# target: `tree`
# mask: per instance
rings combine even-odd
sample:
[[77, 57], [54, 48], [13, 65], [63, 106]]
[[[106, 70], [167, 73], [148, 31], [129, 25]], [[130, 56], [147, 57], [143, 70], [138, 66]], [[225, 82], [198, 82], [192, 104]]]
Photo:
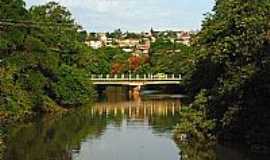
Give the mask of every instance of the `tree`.
[[111, 33], [111, 38], [116, 38], [117, 39], [121, 38], [122, 34], [122, 33], [121, 29], [119, 29], [115, 30], [115, 31]]
[[80, 105], [85, 104], [90, 101], [92, 97], [89, 95], [93, 95], [94, 91], [91, 82], [84, 71], [72, 68], [72, 67], [66, 65], [62, 65], [59, 69], [57, 75], [59, 80], [55, 83], [51, 85], [53, 85], [52, 89], [56, 97], [56, 101], [63, 106], [72, 107]]
[[205, 107], [208, 118], [217, 119], [216, 129], [219, 134], [219, 138], [226, 139], [232, 139], [250, 144], [251, 147], [255, 145], [260, 145], [260, 148], [265, 149], [270, 146], [264, 142], [269, 140], [270, 129], [264, 129], [269, 125], [269, 121], [266, 115], [270, 113], [267, 106], [270, 97], [269, 90], [270, 79], [269, 70], [269, 40], [270, 0], [257, 1], [231, 0], [226, 1], [222, 0], [217, 0], [213, 13], [208, 15], [203, 24], [202, 29], [195, 37], [193, 42], [196, 52], [195, 65], [190, 73], [189, 79], [186, 80], [187, 87], [193, 96], [199, 93], [201, 89], [207, 89], [206, 94], [208, 98], [208, 103]]
[[0, 58], [2, 59], [11, 54], [13, 54], [17, 50], [21, 50], [25, 36], [26, 31], [27, 32], [27, 26], [17, 27], [18, 20], [22, 21], [26, 21], [29, 20], [29, 16], [26, 9], [24, 8], [25, 4], [22, 0], [1, 0], [0, 3], [0, 21], [2, 22], [0, 25]]
[[[73, 20], [70, 12], [65, 8], [54, 2], [43, 5], [31, 7], [29, 10], [25, 9], [23, 1], [19, 0], [4, 1], [0, 1], [1, 5], [1, 13], [0, 17], [2, 22], [0, 28], [0, 50], [1, 52], [0, 57], [1, 61], [0, 76], [1, 77], [0, 84], [0, 115], [6, 115], [0, 117], [2, 122], [2, 118], [12, 118], [15, 120], [22, 118], [30, 113], [39, 111], [44, 112], [59, 111], [59, 105], [69, 105], [76, 106], [89, 102], [94, 94], [92, 87], [87, 80], [88, 73], [84, 69], [80, 58], [86, 55], [89, 51], [84, 42], [86, 34], [81, 29]], [[74, 88], [74, 92], [69, 90]]]
[[190, 68], [192, 67], [194, 58], [194, 53], [191, 47], [181, 44], [174, 43], [169, 40], [170, 39], [162, 38], [158, 38], [156, 42], [151, 45], [150, 62], [155, 73], [159, 73], [178, 74], [183, 74], [185, 77], [187, 73], [188, 73]]

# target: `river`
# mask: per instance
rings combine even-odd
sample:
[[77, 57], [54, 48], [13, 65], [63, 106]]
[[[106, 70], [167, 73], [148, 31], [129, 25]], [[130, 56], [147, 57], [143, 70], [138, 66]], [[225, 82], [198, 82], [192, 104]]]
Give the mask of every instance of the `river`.
[[[181, 160], [181, 151], [172, 138], [172, 130], [179, 120], [179, 112], [181, 108], [181, 95], [175, 95], [161, 94], [149, 91], [143, 96], [130, 100], [124, 88], [111, 88], [95, 103], [65, 114], [49, 116], [45, 116], [33, 122], [18, 124], [10, 127], [5, 158], [7, 160]], [[219, 146], [214, 149], [208, 148], [201, 149], [202, 144], [192, 144], [192, 146], [183, 146], [185, 151], [193, 155], [189, 160], [214, 160], [220, 157], [219, 159], [244, 160], [244, 155], [239, 153], [234, 150]]]

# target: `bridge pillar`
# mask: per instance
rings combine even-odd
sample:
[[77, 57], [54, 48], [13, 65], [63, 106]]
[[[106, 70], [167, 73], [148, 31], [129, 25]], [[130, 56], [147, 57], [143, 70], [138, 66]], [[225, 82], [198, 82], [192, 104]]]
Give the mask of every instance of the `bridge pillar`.
[[139, 96], [140, 98], [141, 85], [137, 85], [139, 86], [130, 86], [129, 91], [129, 97], [133, 99], [138, 99]]

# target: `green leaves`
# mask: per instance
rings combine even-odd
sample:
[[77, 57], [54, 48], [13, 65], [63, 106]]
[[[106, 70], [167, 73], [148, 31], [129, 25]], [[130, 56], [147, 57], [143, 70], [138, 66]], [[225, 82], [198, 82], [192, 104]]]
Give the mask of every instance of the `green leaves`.
[[[178, 125], [177, 125], [174, 133], [176, 141], [180, 144], [187, 140], [190, 141], [205, 142], [212, 139], [214, 136], [212, 132], [212, 131], [216, 126], [215, 121], [210, 118], [207, 114], [208, 101], [207, 92], [206, 90], [201, 90], [199, 94], [196, 96], [194, 101], [189, 107], [185, 107], [181, 109], [180, 116], [180, 121]], [[188, 139], [184, 140], [182, 138], [183, 135], [187, 135]]]
[[[209, 14], [203, 24], [202, 30], [194, 37], [193, 45], [197, 55], [195, 58], [195, 65], [187, 75], [189, 75], [185, 80], [186, 87], [195, 98], [192, 108], [195, 112], [201, 112], [204, 108], [207, 119], [216, 119], [216, 125], [215, 130], [223, 136], [223, 133], [233, 133], [231, 138], [236, 140], [243, 139], [247, 142], [249, 139], [245, 139], [250, 132], [255, 133], [253, 136], [258, 136], [264, 132], [270, 133], [268, 131], [258, 130], [255, 126], [259, 125], [263, 128], [269, 125], [267, 118], [258, 118], [270, 113], [269, 106], [268, 108], [270, 93], [266, 91], [270, 83], [269, 78], [269, 56], [270, 0], [265, 0], [257, 1], [253, 0], [249, 1], [241, 0], [217, 0], [212, 14]], [[191, 116], [192, 121], [188, 123], [196, 122], [196, 116]], [[200, 92], [201, 89], [206, 89], [206, 92]], [[260, 140], [256, 143], [264, 144]], [[208, 125], [201, 124], [203, 127]]]
[[19, 83], [14, 83], [13, 80], [13, 75], [14, 71], [12, 69], [0, 68], [0, 96], [1, 94], [0, 101], [0, 114], [4, 113], [8, 115], [8, 116], [12, 116], [16, 119], [24, 115], [32, 109], [31, 106], [32, 108], [33, 103], [32, 103], [30, 94], [27, 91], [23, 90]]
[[195, 56], [194, 52], [191, 47], [182, 44], [172, 43], [169, 39], [163, 38], [159, 38], [156, 42], [152, 44], [151, 49], [150, 62], [151, 60], [152, 69], [154, 73], [166, 73], [181, 74], [185, 75], [189, 70], [193, 64], [193, 60]]
[[25, 2], [22, 0], [1, 0], [0, 3], [0, 19], [5, 20], [15, 20], [19, 18], [22, 18], [27, 17], [27, 10], [23, 7], [25, 7]]
[[1, 21], [9, 22], [10, 25], [0, 26], [0, 48], [1, 68], [0, 91], [1, 95], [0, 100], [0, 114], [16, 117], [15, 119], [23, 117], [26, 113], [35, 111], [52, 112], [61, 110], [58, 105], [61, 104], [65, 106], [75, 106], [89, 102], [93, 96], [94, 92], [92, 86], [87, 77], [88, 73], [84, 71], [84, 67], [88, 65], [93, 58], [90, 55], [87, 61], [80, 60], [88, 55], [89, 50], [84, 43], [85, 32], [79, 31], [80, 27], [76, 24], [69, 11], [65, 8], [54, 2], [49, 2], [48, 4], [32, 7], [29, 11], [25, 8], [23, 0], [2, 0], [0, 3], [0, 17]]
[[181, 135], [185, 134], [193, 140], [198, 141], [205, 141], [210, 138], [212, 138], [213, 134], [212, 136], [209, 131], [212, 131], [210, 130], [214, 129], [215, 125], [214, 121], [210, 120], [207, 120], [204, 116], [203, 112], [194, 110], [195, 109], [189, 108], [183, 108], [180, 115], [181, 116], [180, 121], [176, 127], [174, 134], [176, 139], [179, 142], [177, 143], [181, 143], [184, 140], [181, 140]]
[[70, 67], [66, 65], [62, 65], [59, 69], [58, 74], [57, 72], [58, 81], [54, 84], [52, 88], [59, 104], [66, 106], [75, 106], [85, 104], [90, 101], [93, 95], [94, 95], [94, 91], [90, 82], [89, 77], [86, 76], [86, 73], [81, 70]]

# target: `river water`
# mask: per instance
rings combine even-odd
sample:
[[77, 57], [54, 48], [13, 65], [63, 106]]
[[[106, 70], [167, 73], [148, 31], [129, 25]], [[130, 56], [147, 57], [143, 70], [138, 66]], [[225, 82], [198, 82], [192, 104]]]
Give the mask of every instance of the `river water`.
[[[19, 124], [9, 128], [9, 133], [7, 147], [6, 160], [181, 160], [180, 149], [175, 143], [172, 137], [172, 130], [179, 120], [179, 111], [181, 108], [181, 95], [175, 95], [159, 94], [150, 92], [144, 96], [129, 100], [125, 90], [120, 88], [116, 88], [107, 90], [105, 95], [101, 97], [99, 102], [68, 113], [55, 116], [46, 116], [35, 121], [35, 122]], [[182, 149], [191, 155], [190, 160], [210, 160], [221, 159], [240, 160], [244, 159], [243, 155], [230, 149], [218, 146], [218, 150], [204, 147], [203, 144], [193, 144], [190, 146], [182, 146]]]

